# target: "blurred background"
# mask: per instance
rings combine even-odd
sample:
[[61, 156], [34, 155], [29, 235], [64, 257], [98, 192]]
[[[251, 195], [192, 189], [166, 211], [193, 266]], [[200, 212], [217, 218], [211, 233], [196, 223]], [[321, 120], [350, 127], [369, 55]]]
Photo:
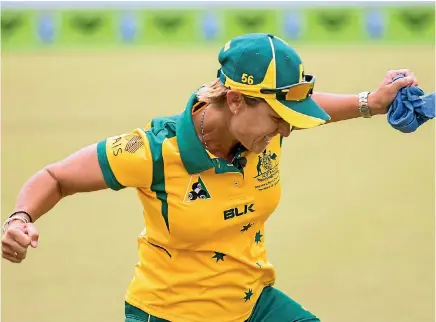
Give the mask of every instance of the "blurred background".
[[[376, 89], [389, 69], [408, 68], [415, 72], [421, 87], [427, 92], [435, 91], [435, 12], [433, 2], [208, 2], [2, 2], [1, 29], [1, 100], [2, 108], [1, 139], [1, 207], [3, 220], [12, 212], [18, 192], [27, 179], [39, 169], [99, 140], [143, 126], [153, 117], [180, 113], [193, 90], [216, 77], [218, 51], [231, 37], [248, 32], [270, 32], [287, 40], [301, 55], [307, 72], [317, 75], [316, 90], [344, 94]], [[270, 259], [277, 269], [277, 287], [320, 317], [323, 322], [408, 322], [412, 321], [431, 322], [435, 320], [434, 270], [435, 154], [434, 120], [427, 122], [413, 134], [403, 134], [390, 127], [384, 115], [369, 119], [357, 119], [294, 133], [285, 141], [282, 162], [282, 202], [267, 224], [267, 242]], [[2, 260], [1, 298], [2, 322], [124, 322], [124, 293], [137, 262], [136, 239], [143, 227], [141, 207], [133, 189], [117, 192], [107, 191], [76, 195], [66, 199], [37, 222], [40, 233], [40, 246], [28, 252], [28, 257], [20, 266]]]

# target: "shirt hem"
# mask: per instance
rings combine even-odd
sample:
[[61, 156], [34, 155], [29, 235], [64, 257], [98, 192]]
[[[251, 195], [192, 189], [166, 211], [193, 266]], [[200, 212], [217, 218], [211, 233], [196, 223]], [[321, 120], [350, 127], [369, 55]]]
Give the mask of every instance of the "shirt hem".
[[[170, 314], [162, 312], [158, 310], [150, 309], [134, 296], [131, 293], [127, 292], [125, 297], [125, 301], [130, 304], [147, 313], [155, 317], [171, 321], [184, 322], [204, 322], [204, 320], [191, 320], [193, 319], [188, 320], [178, 317], [176, 317]], [[228, 320], [224, 321], [220, 320], [220, 322], [244, 322], [251, 316], [254, 306], [248, 313], [239, 319], [233, 320]]]

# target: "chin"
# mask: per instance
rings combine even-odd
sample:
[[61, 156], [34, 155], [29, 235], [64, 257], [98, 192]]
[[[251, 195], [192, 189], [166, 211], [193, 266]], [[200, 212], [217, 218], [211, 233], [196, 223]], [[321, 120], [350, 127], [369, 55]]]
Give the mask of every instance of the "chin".
[[267, 146], [267, 144], [256, 144], [250, 148], [249, 151], [258, 154], [262, 153], [266, 148]]
[[258, 154], [262, 153], [266, 148], [268, 145], [268, 143], [267, 142], [263, 140], [264, 141], [255, 141], [250, 143], [252, 144], [244, 144], [243, 142], [239, 142], [249, 151]]
[[259, 154], [263, 152], [265, 150], [266, 146], [264, 147], [257, 147], [257, 148], [252, 150], [251, 152], [253, 152], [257, 154]]

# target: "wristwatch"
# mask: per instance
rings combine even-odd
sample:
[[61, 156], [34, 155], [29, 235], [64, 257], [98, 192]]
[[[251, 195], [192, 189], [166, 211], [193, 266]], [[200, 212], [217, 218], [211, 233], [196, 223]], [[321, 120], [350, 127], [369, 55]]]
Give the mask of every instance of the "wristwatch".
[[371, 110], [368, 104], [368, 97], [370, 93], [369, 91], [365, 91], [360, 93], [359, 92], [358, 98], [359, 96], [359, 109], [361, 116], [365, 118], [369, 118], [373, 115], [371, 115]]

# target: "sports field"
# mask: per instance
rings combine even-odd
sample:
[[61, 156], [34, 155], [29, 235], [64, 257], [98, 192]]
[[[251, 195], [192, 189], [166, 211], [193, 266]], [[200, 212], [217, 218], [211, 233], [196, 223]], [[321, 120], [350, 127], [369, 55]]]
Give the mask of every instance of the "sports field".
[[[283, 188], [281, 204], [268, 223], [266, 239], [270, 259], [276, 266], [278, 275], [277, 286], [317, 315], [325, 322], [431, 322], [435, 321], [434, 266], [435, 133], [433, 121], [427, 123], [414, 134], [405, 135], [391, 128], [383, 116], [367, 120], [361, 119], [295, 132], [285, 142], [281, 168]], [[215, 78], [218, 48], [175, 51], [66, 52], [2, 54], [2, 169], [2, 220], [11, 212], [20, 187], [37, 170], [103, 138], [144, 126], [152, 117], [177, 113], [182, 110], [190, 94], [201, 84]], [[41, 235], [39, 249], [29, 251], [27, 260], [18, 266], [2, 260], [2, 322], [123, 322], [123, 297], [137, 261], [136, 238], [143, 227], [141, 208], [134, 189], [118, 192], [106, 191], [73, 196], [64, 200], [37, 223]], [[415, 71], [425, 92], [435, 91], [434, 49], [429, 46], [417, 47], [319, 47], [297, 47], [303, 58], [306, 72], [317, 74], [316, 90], [344, 93], [375, 89], [389, 69], [409, 68]]]

